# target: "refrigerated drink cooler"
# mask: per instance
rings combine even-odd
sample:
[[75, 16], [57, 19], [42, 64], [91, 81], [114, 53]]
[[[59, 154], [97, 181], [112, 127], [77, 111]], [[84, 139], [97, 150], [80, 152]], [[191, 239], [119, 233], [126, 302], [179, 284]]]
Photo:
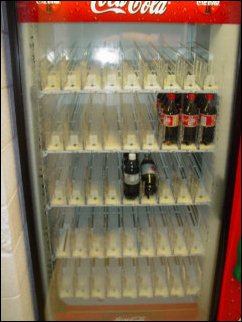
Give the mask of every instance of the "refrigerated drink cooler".
[[[239, 107], [236, 100], [239, 64], [240, 14], [240, 1], [105, 1], [18, 1], [8, 4], [8, 10], [15, 76], [16, 111], [23, 172], [26, 202], [30, 228], [32, 255], [38, 262], [34, 272], [39, 283], [38, 295], [42, 286], [44, 303], [40, 309], [47, 321], [174, 321], [198, 321], [215, 320], [217, 302], [212, 290], [219, 289], [220, 281], [215, 275], [223, 266], [219, 237], [226, 233], [223, 228], [230, 215], [231, 193], [226, 190], [233, 185], [239, 135], [236, 131], [236, 119]], [[139, 167], [147, 154], [153, 161], [157, 187], [152, 195], [147, 197], [141, 177], [138, 197], [131, 199], [124, 193], [124, 153], [135, 153]], [[187, 110], [188, 98], [194, 100], [193, 115]], [[186, 143], [183, 133], [192, 133], [191, 142]]]

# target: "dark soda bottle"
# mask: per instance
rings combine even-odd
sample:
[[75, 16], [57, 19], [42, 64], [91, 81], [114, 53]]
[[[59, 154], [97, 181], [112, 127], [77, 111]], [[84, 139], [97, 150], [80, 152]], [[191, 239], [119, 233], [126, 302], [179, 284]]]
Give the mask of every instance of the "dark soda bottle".
[[124, 194], [127, 199], [134, 199], [138, 197], [140, 188], [140, 174], [138, 162], [135, 153], [130, 153], [127, 160], [124, 171]]
[[214, 103], [214, 95], [212, 94], [208, 94], [207, 93], [206, 98], [207, 103], [206, 104], [201, 111], [200, 118], [200, 122], [202, 129], [202, 138], [201, 143], [207, 145], [211, 144], [213, 142], [214, 138], [216, 122], [216, 116], [217, 112], [216, 107]]
[[164, 142], [169, 145], [169, 144], [173, 144], [177, 143], [178, 136], [179, 118], [179, 112], [176, 106], [175, 101], [176, 95], [174, 94], [168, 94], [168, 102], [165, 107], [164, 110], [163, 127], [164, 125]]
[[141, 176], [143, 184], [145, 194], [147, 197], [148, 198], [156, 193], [157, 189], [156, 170], [156, 166], [154, 162], [149, 154], [147, 154], [141, 164]]
[[183, 110], [182, 118], [182, 122], [184, 129], [183, 142], [184, 144], [189, 145], [193, 143], [195, 143], [198, 120], [198, 114], [197, 109], [195, 103], [195, 98], [196, 98], [195, 94], [189, 94], [188, 97], [188, 101], [186, 105]]
[[124, 174], [126, 163], [127, 165], [129, 153], [125, 153], [123, 154], [122, 167], [122, 171]]

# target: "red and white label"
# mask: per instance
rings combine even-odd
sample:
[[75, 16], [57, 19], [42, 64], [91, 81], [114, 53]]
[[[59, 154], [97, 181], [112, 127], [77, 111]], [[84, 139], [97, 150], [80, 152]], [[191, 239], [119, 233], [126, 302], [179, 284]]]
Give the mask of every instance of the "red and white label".
[[201, 125], [205, 127], [214, 127], [216, 123], [216, 115], [207, 115], [201, 114]]
[[163, 119], [163, 125], [167, 127], [177, 127], [179, 124], [179, 114], [175, 115], [168, 115], [164, 114]]
[[184, 127], [196, 127], [198, 122], [198, 115], [187, 115], [183, 114], [182, 117], [182, 123]]

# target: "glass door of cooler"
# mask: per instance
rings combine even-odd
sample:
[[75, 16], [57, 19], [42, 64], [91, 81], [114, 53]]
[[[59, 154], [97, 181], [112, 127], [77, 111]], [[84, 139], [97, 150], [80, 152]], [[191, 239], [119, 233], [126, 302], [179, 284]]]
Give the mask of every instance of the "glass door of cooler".
[[[228, 166], [229, 148], [233, 139], [234, 102], [240, 31], [240, 1], [229, 2], [177, 1], [35, 1], [17, 1], [19, 50], [25, 121], [34, 208], [34, 217], [46, 304], [46, 319], [59, 321], [152, 320], [209, 320], [212, 299], [221, 228], [224, 216], [225, 191], [229, 176]], [[131, 200], [124, 190], [125, 154], [134, 154], [140, 169], [147, 154], [153, 163], [153, 191], [148, 195], [141, 172], [135, 179], [140, 184], [138, 193]]]

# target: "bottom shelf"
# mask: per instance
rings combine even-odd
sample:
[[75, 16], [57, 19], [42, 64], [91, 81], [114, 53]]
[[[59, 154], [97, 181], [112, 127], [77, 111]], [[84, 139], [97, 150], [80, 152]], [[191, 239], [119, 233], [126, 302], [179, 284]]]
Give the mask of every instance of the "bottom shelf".
[[[175, 266], [176, 270], [170, 268], [169, 260], [165, 261], [161, 257], [160, 259], [140, 261], [134, 260], [130, 270], [135, 272], [135, 287], [137, 291], [137, 299], [128, 298], [92, 299], [85, 299], [75, 296], [79, 281], [88, 284], [90, 288], [96, 287], [99, 276], [94, 274], [94, 268], [100, 266], [100, 260], [90, 260], [89, 270], [84, 271], [80, 275], [80, 268], [84, 265], [88, 265], [88, 260], [57, 260], [50, 284], [45, 313], [46, 321], [201, 321], [201, 312], [197, 302], [199, 297], [195, 296], [189, 296], [179, 297], [169, 295], [172, 291], [171, 286], [175, 290], [179, 282], [183, 289], [187, 285], [191, 284], [194, 277], [192, 271], [185, 273], [184, 265], [186, 262], [179, 260]], [[152, 286], [153, 298], [138, 297], [141, 288], [144, 283], [147, 273]], [[123, 282], [129, 287], [129, 283], [128, 279], [132, 278], [132, 274], [124, 274], [124, 260], [119, 260], [118, 270], [121, 281], [121, 295], [123, 295]], [[102, 282], [105, 287], [105, 295], [112, 285], [109, 273], [110, 264], [117, 265], [115, 262], [106, 260], [105, 271], [105, 277]], [[155, 297], [154, 293], [158, 286], [163, 283], [167, 285], [168, 291], [168, 297]], [[200, 264], [198, 258], [193, 258], [192, 265], [196, 272], [196, 277], [200, 290]], [[159, 266], [165, 266], [165, 281], [161, 276], [163, 271], [159, 267], [155, 270], [151, 269], [155, 263]], [[140, 263], [148, 263], [142, 268], [146, 269], [146, 273], [139, 271]], [[71, 292], [60, 298], [63, 288]], [[76, 274], [79, 268], [79, 275]], [[66, 279], [61, 278], [65, 275]], [[186, 259], [190, 262], [190, 258]]]
[[58, 296], [66, 305], [102, 305], [121, 304], [126, 305], [131, 304], [135, 305], [142, 303], [174, 303], [194, 302], [196, 296], [200, 293], [201, 277], [201, 264], [198, 257], [177, 258], [156, 258], [152, 259], [146, 258], [132, 259], [126, 258], [121, 260], [117, 259], [104, 259], [64, 260], [58, 261], [57, 282], [57, 290]]
[[[79, 307], [81, 306], [66, 306], [65, 309], [56, 309], [52, 315], [52, 320], [57, 321], [202, 321], [199, 317], [199, 309], [197, 303], [186, 303], [180, 304], [174, 303], [176, 304], [160, 304], [152, 305], [148, 304], [142, 305], [129, 305], [95, 306]], [[48, 322], [51, 319], [47, 319]]]

